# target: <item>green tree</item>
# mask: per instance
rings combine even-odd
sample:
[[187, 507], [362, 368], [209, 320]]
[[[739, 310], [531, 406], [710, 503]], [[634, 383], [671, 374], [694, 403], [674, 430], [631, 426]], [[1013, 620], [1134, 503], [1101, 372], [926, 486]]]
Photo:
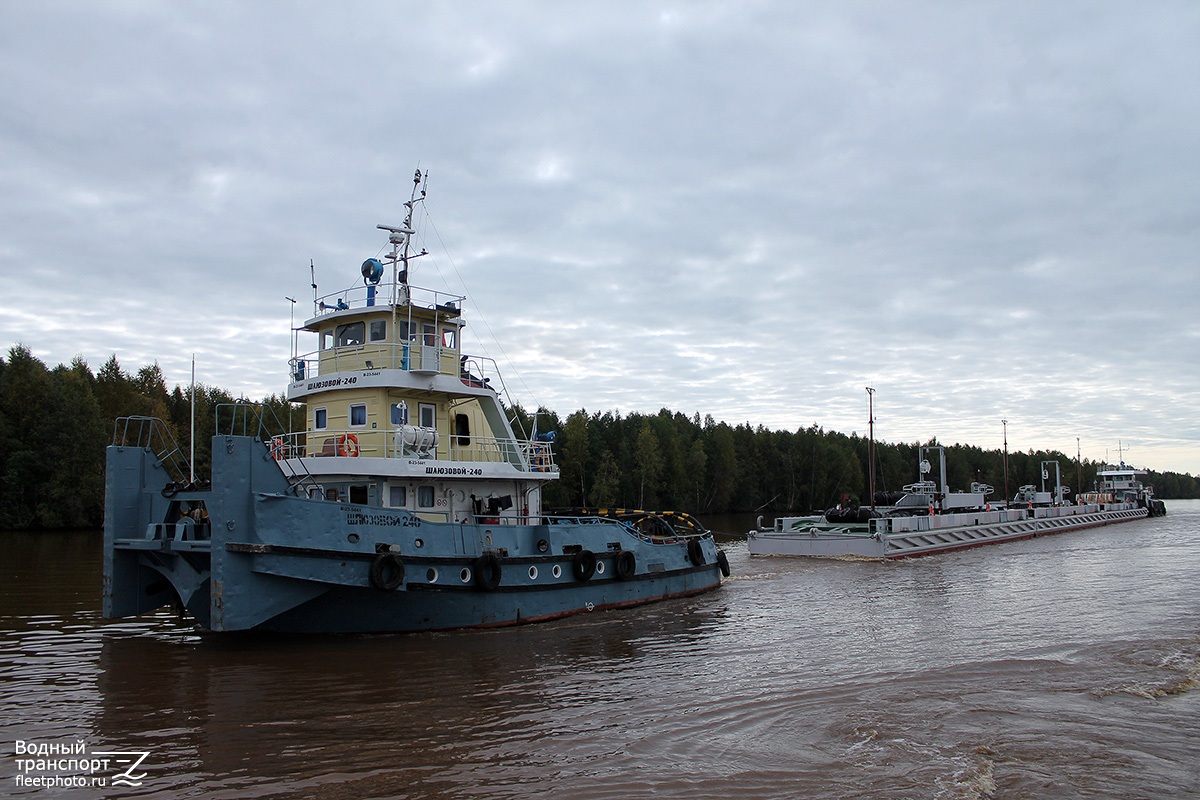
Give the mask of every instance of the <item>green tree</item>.
[[636, 440], [634, 455], [634, 471], [638, 484], [638, 508], [647, 508], [647, 489], [650, 505], [657, 504], [657, 484], [663, 469], [663, 459], [658, 438], [648, 421], [643, 423]]

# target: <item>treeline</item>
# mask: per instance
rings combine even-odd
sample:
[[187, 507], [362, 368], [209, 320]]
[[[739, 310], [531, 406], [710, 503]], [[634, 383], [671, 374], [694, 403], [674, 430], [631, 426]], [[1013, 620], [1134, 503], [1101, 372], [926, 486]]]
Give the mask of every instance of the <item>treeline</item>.
[[[547, 486], [544, 499], [548, 507], [599, 506], [678, 509], [701, 514], [759, 511], [766, 514], [819, 510], [841, 503], [868, 502], [868, 440], [814, 427], [790, 432], [728, 423], [663, 410], [654, 415], [574, 412], [564, 420], [542, 408], [536, 416], [536, 431], [556, 431], [554, 448], [562, 479]], [[104, 449], [113, 439], [116, 418], [143, 415], [163, 420], [181, 449], [187, 449], [192, 416], [188, 387], [169, 388], [157, 363], [127, 374], [113, 356], [94, 374], [83, 358], [50, 369], [21, 344], [0, 361], [0, 529], [96, 527], [103, 523]], [[974, 481], [990, 484], [1001, 497], [1004, 490], [1004, 461], [1002, 452], [955, 444], [946, 448], [949, 485], [964, 490]], [[1009, 493], [1024, 484], [1040, 484], [1041, 461], [1059, 461], [1064, 483], [1073, 488], [1092, 486], [1099, 463], [1078, 463], [1061, 452], [1009, 453]], [[245, 400], [215, 387], [197, 385], [195, 474], [208, 478], [211, 455], [208, 443], [216, 431], [216, 406]], [[916, 480], [917, 444], [876, 444], [876, 489], [893, 491]], [[260, 401], [272, 433], [305, 428], [305, 407], [274, 396]], [[1160, 499], [1200, 498], [1200, 478], [1169, 472], [1149, 475]], [[535, 430], [534, 418], [518, 406], [510, 410], [526, 433]]]
[[[182, 451], [188, 448], [192, 409], [189, 388], [177, 386], [170, 391], [157, 363], [126, 374], [113, 355], [95, 374], [81, 357], [49, 370], [27, 347], [18, 344], [10, 349], [7, 360], [0, 358], [0, 529], [49, 529], [99, 527], [103, 521], [105, 447], [113, 441], [116, 418], [143, 415], [163, 420]], [[215, 432], [215, 406], [239, 400], [216, 387], [196, 385], [196, 475], [208, 477], [211, 459], [208, 443]], [[286, 423], [289, 410], [296, 430], [304, 427], [304, 409], [273, 396], [262, 402], [268, 413], [263, 415]]]
[[[544, 409], [539, 412], [538, 430], [557, 429], [555, 448], [562, 479], [546, 488], [546, 502], [556, 506], [607, 506], [681, 509], [696, 513], [818, 511], [840, 504], [869, 504], [868, 438], [828, 431], [816, 425], [795, 431], [775, 431], [746, 423], [734, 426], [695, 414], [692, 418], [664, 409], [655, 415], [574, 412], [563, 422]], [[1008, 454], [1008, 495], [1023, 485], [1041, 486], [1042, 462], [1058, 461], [1062, 482], [1076, 492], [1092, 488], [1101, 463], [1085, 460], [1081, 463], [1059, 451], [1027, 451]], [[1005, 495], [1004, 452], [956, 444], [945, 446], [948, 484], [955, 490], [967, 490], [973, 481], [993, 486], [997, 500]], [[896, 490], [916, 481], [919, 443], [891, 444], [875, 442], [875, 490]], [[1160, 499], [1200, 498], [1200, 479], [1187, 474], [1151, 472], [1147, 477]], [[938, 469], [936, 457], [930, 458], [934, 471]]]

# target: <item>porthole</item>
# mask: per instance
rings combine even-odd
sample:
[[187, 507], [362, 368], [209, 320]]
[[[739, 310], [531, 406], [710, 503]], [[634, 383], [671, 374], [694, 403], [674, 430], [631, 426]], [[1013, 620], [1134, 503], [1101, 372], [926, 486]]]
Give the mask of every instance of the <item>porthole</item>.
[[426, 574], [427, 582], [432, 584], [437, 582], [439, 576], [437, 568], [429, 568]]
[[560, 578], [562, 574], [562, 570], [560, 566], [555, 564], [552, 569], [552, 574], [554, 578]]
[[347, 537], [347, 541], [352, 544], [357, 544], [360, 540], [360, 536], [356, 533], [350, 533]]
[[595, 574], [600, 575], [605, 572], [605, 563], [601, 560], [597, 560], [596, 565]]
[[472, 571], [468, 568], [464, 567], [460, 572], [460, 581], [465, 584], [471, 583], [472, 578]]
[[536, 580], [538, 576], [538, 570], [536, 566], [529, 566], [528, 573], [530, 580]]
[[422, 548], [424, 543], [423, 544], [423, 539], [419, 538], [418, 538], [414, 540], [414, 546], [417, 548]]

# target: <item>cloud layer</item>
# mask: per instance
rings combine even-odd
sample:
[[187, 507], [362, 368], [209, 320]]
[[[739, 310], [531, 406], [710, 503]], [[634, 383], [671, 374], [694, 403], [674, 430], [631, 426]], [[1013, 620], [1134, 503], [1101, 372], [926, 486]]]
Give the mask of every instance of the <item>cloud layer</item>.
[[0, 7], [0, 292], [0, 333], [54, 364], [80, 354], [96, 367], [113, 352], [128, 369], [158, 360], [171, 382], [186, 382], [194, 351], [201, 380], [255, 397], [285, 386], [290, 302], [305, 311], [311, 258], [324, 292], [355, 281], [359, 262], [384, 248], [374, 224], [399, 222], [415, 166], [431, 171], [424, 260], [413, 282], [471, 294], [467, 347], [499, 358], [516, 400], [559, 410], [678, 411], [790, 430], [811, 424], [866, 433], [866, 385], [876, 388], [877, 436], [890, 441], [939, 440], [999, 448], [1005, 418], [1011, 448], [1051, 448], [1116, 459], [1118, 440], [1134, 463], [1200, 474], [1200, 155], [1200, 7], [1192, 3], [1099, 4], [493, 3], [109, 3], [43, 3]]

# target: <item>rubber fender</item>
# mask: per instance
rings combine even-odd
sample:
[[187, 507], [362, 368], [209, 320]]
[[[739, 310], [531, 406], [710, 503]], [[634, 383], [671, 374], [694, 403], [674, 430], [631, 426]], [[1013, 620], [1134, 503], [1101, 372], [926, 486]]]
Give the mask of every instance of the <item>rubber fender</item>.
[[492, 553], [485, 553], [474, 561], [474, 577], [476, 585], [480, 588], [489, 591], [496, 589], [500, 584], [502, 576], [502, 569], [498, 557]]
[[632, 551], [622, 550], [618, 554], [615, 560], [614, 570], [617, 578], [621, 580], [629, 580], [633, 578], [636, 572], [636, 556]]
[[582, 550], [573, 556], [573, 572], [576, 579], [582, 582], [588, 580], [592, 577], [596, 570], [597, 560], [595, 555], [592, 551], [586, 550]]
[[403, 584], [405, 576], [405, 567], [399, 555], [392, 553], [381, 553], [376, 555], [371, 564], [369, 576], [371, 585], [378, 589], [386, 591], [393, 591]]

